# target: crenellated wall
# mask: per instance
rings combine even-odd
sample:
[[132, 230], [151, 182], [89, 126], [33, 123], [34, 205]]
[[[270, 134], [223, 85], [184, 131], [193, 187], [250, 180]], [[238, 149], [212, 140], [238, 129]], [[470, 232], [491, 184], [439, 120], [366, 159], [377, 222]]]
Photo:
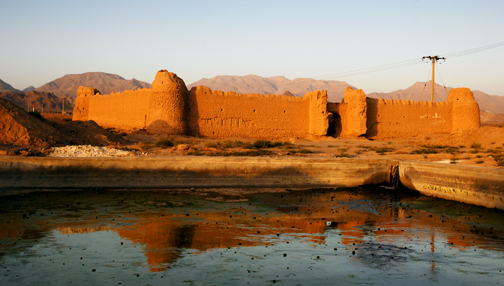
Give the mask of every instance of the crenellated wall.
[[82, 93], [77, 96], [74, 111], [73, 120], [82, 120], [80, 121], [92, 120], [103, 127], [112, 127], [120, 129], [142, 129], [146, 127], [147, 113], [151, 90], [146, 88], [133, 91], [128, 90], [122, 93], [113, 93], [109, 95], [91, 94], [91, 92], [86, 93]]
[[447, 102], [417, 102], [402, 100], [385, 100], [381, 99], [367, 98], [367, 121], [366, 126], [367, 128], [366, 137], [410, 137], [422, 134], [451, 133], [451, 118], [452, 105]]
[[370, 138], [410, 137], [422, 134], [437, 134], [448, 133], [458, 130], [470, 130], [480, 128], [479, 107], [469, 89], [465, 88], [451, 89], [447, 101], [437, 102], [390, 100], [367, 98], [363, 91], [347, 87], [342, 103], [327, 103], [327, 91], [315, 91], [307, 93], [302, 97], [284, 95], [242, 94], [231, 92], [214, 91], [204, 86], [197, 86], [188, 91], [183, 80], [164, 69], [157, 73], [151, 89], [142, 89], [107, 95], [100, 95], [96, 89], [91, 87], [82, 87], [78, 88], [73, 120], [93, 120], [101, 126], [130, 130], [146, 129], [151, 134], [170, 134], [213, 137], [237, 137], [270, 139], [291, 138], [303, 138], [328, 135], [347, 137], [364, 136]]
[[268, 138], [273, 139], [287, 137], [305, 138], [310, 135], [321, 136], [326, 134], [328, 125], [327, 96], [325, 92], [316, 91], [305, 94], [303, 98], [283, 95], [241, 94], [233, 92], [214, 91], [205, 86], [198, 86], [192, 88], [189, 94], [188, 107], [188, 125], [190, 134], [212, 137], [235, 137]]
[[103, 127], [114, 127], [120, 129], [146, 129], [149, 134], [172, 134], [214, 137], [240, 137], [274, 139], [289, 137], [300, 138], [326, 135], [329, 123], [332, 114], [327, 111], [327, 91], [315, 91], [307, 93], [304, 97], [298, 97], [283, 95], [243, 94], [232, 92], [213, 91], [204, 86], [197, 86], [188, 91], [183, 80], [165, 70], [161, 70], [157, 73], [152, 89], [144, 89], [101, 96], [95, 88], [80, 87], [75, 106], [73, 120], [93, 120]]
[[470, 90], [466, 88], [451, 89], [447, 100], [442, 102], [436, 102], [401, 100], [390, 100], [367, 98], [362, 90], [354, 90], [349, 86], [345, 92], [343, 103], [328, 103], [328, 110], [334, 114], [336, 121], [332, 123], [329, 132], [344, 137], [364, 136], [368, 138], [385, 138], [412, 137], [424, 134], [441, 134], [450, 133], [457, 130], [469, 130], [478, 129], [480, 125], [479, 114], [479, 107]]

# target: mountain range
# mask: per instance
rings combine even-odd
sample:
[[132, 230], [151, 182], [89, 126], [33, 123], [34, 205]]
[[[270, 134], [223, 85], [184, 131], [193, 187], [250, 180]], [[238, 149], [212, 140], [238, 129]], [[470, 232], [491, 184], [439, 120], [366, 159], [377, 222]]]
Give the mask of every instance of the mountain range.
[[0, 91], [20, 91], [14, 88], [9, 84], [0, 79]]
[[0, 91], [0, 97], [8, 100], [26, 110], [32, 111], [34, 107], [36, 111], [42, 112], [60, 112], [64, 111], [68, 112], [72, 112], [74, 107], [74, 102], [73, 98], [67, 97], [58, 97], [51, 93], [32, 90], [27, 92], [15, 91]]
[[306, 93], [315, 90], [326, 90], [328, 94], [328, 100], [334, 102], [339, 102], [343, 97], [344, 91], [350, 84], [343, 81], [333, 81], [317, 80], [305, 78], [298, 78], [290, 80], [282, 76], [268, 77], [262, 77], [255, 75], [247, 75], [245, 76], [217, 76], [210, 79], [205, 78], [188, 85], [189, 90], [192, 86], [204, 85], [215, 90], [228, 91], [232, 91], [240, 93], [269, 94], [283, 94], [289, 92], [296, 96], [302, 96]]
[[101, 72], [87, 72], [89, 73], [77, 74], [69, 74], [45, 84], [35, 89], [37, 91], [50, 92], [57, 96], [65, 96], [76, 97], [77, 90], [79, 86], [84, 86], [93, 87], [99, 90], [101, 94], [109, 94], [113, 92], [122, 92], [126, 90], [135, 90], [139, 88], [150, 88], [151, 84], [141, 81], [135, 79], [127, 80], [116, 74], [112, 74]]
[[[370, 93], [366, 95], [369, 97], [375, 98], [394, 99], [420, 101], [430, 101], [431, 95], [431, 81], [427, 82], [417, 82], [406, 89], [394, 91], [389, 93]], [[504, 113], [504, 96], [490, 95], [478, 90], [472, 90], [474, 96], [479, 105], [480, 110], [492, 113]], [[448, 87], [444, 87], [435, 83], [435, 94], [434, 98], [436, 102], [443, 101], [447, 99], [449, 91], [454, 88]]]
[[[315, 90], [327, 90], [329, 102], [341, 102], [346, 88], [351, 85], [344, 81], [324, 80], [319, 80], [304, 78], [288, 79], [282, 76], [268, 77], [262, 77], [255, 75], [247, 75], [245, 76], [217, 76], [209, 79], [205, 78], [188, 85], [189, 90], [192, 86], [204, 85], [214, 90], [231, 91], [242, 93], [269, 94], [290, 94], [296, 96], [302, 96], [307, 92]], [[70, 74], [54, 80], [35, 89], [36, 92], [44, 92], [53, 95], [49, 96], [42, 93], [26, 93], [34, 88], [30, 87], [24, 90], [26, 100], [21, 100], [23, 92], [17, 90], [7, 83], [0, 80], [0, 91], [6, 90], [12, 93], [1, 92], [0, 96], [9, 99], [24, 108], [32, 101], [36, 101], [35, 97], [38, 95], [50, 100], [62, 103], [60, 97], [65, 97], [71, 107], [76, 96], [76, 92], [79, 86], [88, 86], [97, 88], [103, 94], [109, 94], [113, 92], [121, 92], [125, 90], [135, 90], [139, 88], [150, 88], [151, 84], [134, 79], [127, 80], [118, 75], [100, 72], [89, 72], [81, 74]], [[368, 97], [376, 98], [410, 100], [415, 101], [430, 101], [430, 82], [417, 82], [408, 88], [387, 93], [367, 93]], [[504, 96], [490, 95], [480, 91], [472, 90], [481, 110], [491, 113], [504, 113]], [[442, 101], [446, 100], [448, 93], [452, 88], [445, 88], [435, 83], [435, 101]], [[11, 92], [19, 92], [14, 94]]]

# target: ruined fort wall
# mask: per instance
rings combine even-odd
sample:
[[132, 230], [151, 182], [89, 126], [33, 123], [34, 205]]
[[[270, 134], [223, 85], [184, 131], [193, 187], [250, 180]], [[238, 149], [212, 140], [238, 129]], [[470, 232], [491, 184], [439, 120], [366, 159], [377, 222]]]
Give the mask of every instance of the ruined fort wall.
[[289, 96], [253, 94], [240, 94], [233, 92], [214, 91], [204, 86], [198, 86], [191, 89], [188, 101], [188, 128], [191, 135], [214, 137], [241, 137], [275, 139], [290, 137], [304, 138], [308, 136], [309, 130], [309, 121], [310, 113], [309, 108], [311, 95], [302, 98]]
[[327, 135], [329, 124], [329, 120], [332, 119], [332, 114], [328, 112], [327, 107], [327, 91], [321, 91], [315, 90], [304, 95], [304, 98], [309, 100], [309, 127], [308, 134], [315, 136], [323, 136]]
[[146, 128], [146, 119], [149, 101], [151, 94], [151, 89], [140, 89], [135, 91], [126, 91], [122, 93], [115, 93], [108, 95], [101, 95], [87, 96], [89, 103], [89, 114], [88, 118], [103, 127], [112, 127], [120, 129], [141, 129]]
[[79, 95], [76, 97], [72, 118], [72, 120], [77, 121], [88, 121], [89, 119], [89, 98], [93, 96], [94, 95]]
[[367, 121], [366, 126], [367, 128], [366, 137], [407, 137], [416, 136], [422, 134], [435, 134], [450, 133], [452, 124], [452, 105], [448, 102], [431, 102], [421, 101], [417, 102], [406, 100], [385, 100], [381, 99], [367, 98]]
[[80, 86], [77, 91], [77, 96], [74, 107], [73, 113], [72, 120], [86, 121], [89, 120], [89, 98], [98, 93], [100, 93], [96, 89], [92, 87], [88, 87]]
[[346, 113], [345, 118], [342, 122], [342, 131], [340, 135], [343, 137], [355, 137], [363, 135], [366, 133], [367, 129], [366, 122], [367, 124], [367, 107], [366, 96], [364, 92], [360, 89], [356, 90], [349, 86], [345, 90], [343, 102], [347, 104], [346, 109]]
[[452, 131], [459, 130], [474, 130], [480, 128], [480, 113], [479, 106], [474, 97], [473, 93], [467, 88], [455, 88], [450, 90], [447, 101], [452, 104]]
[[184, 81], [175, 74], [161, 69], [156, 75], [155, 79], [152, 84], [152, 92], [147, 113], [147, 132], [151, 134], [187, 135], [187, 103], [188, 91]]

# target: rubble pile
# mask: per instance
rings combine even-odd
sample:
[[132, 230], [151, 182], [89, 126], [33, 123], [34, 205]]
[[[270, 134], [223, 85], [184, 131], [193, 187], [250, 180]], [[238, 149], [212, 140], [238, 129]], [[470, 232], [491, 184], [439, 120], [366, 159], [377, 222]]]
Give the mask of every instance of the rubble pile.
[[71, 146], [52, 148], [51, 152], [46, 155], [49, 157], [120, 157], [136, 155], [136, 153], [131, 151], [126, 151], [112, 148], [91, 146], [92, 145], [79, 145], [75, 146]]

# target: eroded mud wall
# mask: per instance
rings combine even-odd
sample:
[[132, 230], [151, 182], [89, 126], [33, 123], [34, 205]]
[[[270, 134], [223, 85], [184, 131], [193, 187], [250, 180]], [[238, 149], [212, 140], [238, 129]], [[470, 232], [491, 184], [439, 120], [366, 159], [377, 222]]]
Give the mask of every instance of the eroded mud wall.
[[480, 121], [479, 106], [475, 100], [472, 92], [466, 88], [456, 88], [451, 90], [446, 101], [440, 102], [435, 102], [400, 100], [388, 100], [367, 98], [367, 128], [366, 137], [410, 137], [425, 134], [438, 134], [449, 133], [458, 130], [472, 130], [480, 128]]
[[452, 104], [452, 131], [459, 130], [472, 130], [479, 129], [480, 125], [480, 115], [479, 106], [474, 97], [472, 92], [467, 88], [456, 88], [451, 90], [446, 101]]
[[151, 134], [160, 134], [183, 135], [187, 134], [187, 120], [186, 116], [187, 108], [187, 101], [188, 91], [184, 81], [175, 74], [161, 69], [156, 75], [155, 79], [152, 85], [152, 92], [147, 113], [147, 132]]
[[343, 102], [346, 103], [346, 112], [344, 120], [342, 122], [342, 128], [341, 137], [357, 137], [363, 135], [367, 132], [367, 107], [366, 96], [364, 92], [360, 89], [356, 90], [349, 86], [345, 90]]
[[[151, 93], [150, 89], [140, 89], [142, 90], [130, 91], [126, 91], [122, 93], [115, 93], [108, 95], [97, 95], [81, 97], [82, 102], [87, 102], [88, 116], [87, 120], [92, 120], [103, 127], [112, 127], [120, 129], [140, 129], [145, 128], [146, 122], [146, 117], [149, 99]], [[81, 106], [77, 100], [76, 100], [75, 110], [79, 108], [86, 110], [86, 105]], [[84, 119], [77, 119], [74, 115], [73, 120], [86, 120]]]
[[327, 91], [320, 91], [316, 90], [305, 94], [304, 99], [309, 99], [309, 127], [308, 131], [309, 135], [318, 136], [323, 136], [327, 135], [328, 128], [329, 126], [329, 122], [332, 118], [332, 113], [329, 113], [327, 109]]
[[[289, 96], [252, 94], [240, 94], [233, 92], [214, 91], [204, 86], [198, 86], [191, 89], [189, 96], [189, 108], [188, 125], [191, 134], [212, 137], [241, 137], [273, 139], [287, 137], [294, 137], [303, 138], [309, 135], [310, 102], [311, 94], [302, 98]], [[327, 97], [325, 97], [324, 109], [327, 103]], [[320, 101], [324, 100], [323, 96], [319, 96]], [[327, 109], [323, 115], [327, 115]]]
[[73, 112], [72, 120], [86, 121], [89, 120], [89, 98], [93, 96], [98, 93], [99, 93], [95, 88], [89, 87], [80, 86], [78, 89]]
[[366, 137], [411, 137], [423, 134], [435, 134], [450, 133], [452, 123], [451, 104], [447, 102], [426, 102], [424, 101], [416, 102], [404, 100], [385, 100], [381, 99], [367, 98], [367, 121], [366, 126], [367, 128]]

